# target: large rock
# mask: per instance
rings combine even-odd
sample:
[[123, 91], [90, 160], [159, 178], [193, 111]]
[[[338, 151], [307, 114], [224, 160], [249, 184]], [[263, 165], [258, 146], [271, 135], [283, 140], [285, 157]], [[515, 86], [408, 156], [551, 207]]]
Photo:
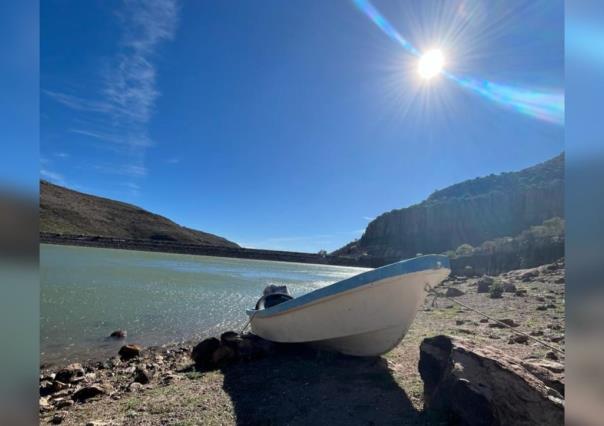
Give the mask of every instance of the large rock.
[[209, 367], [213, 365], [213, 355], [216, 350], [220, 347], [220, 340], [214, 337], [209, 338], [205, 339], [195, 346], [192, 351], [191, 357], [195, 363], [198, 367]]
[[427, 409], [443, 412], [451, 423], [474, 425], [562, 425], [564, 421], [564, 402], [560, 386], [544, 367], [530, 365], [497, 349], [486, 346], [481, 347], [465, 340], [441, 335], [423, 340], [420, 350], [419, 370], [424, 383], [424, 401]]

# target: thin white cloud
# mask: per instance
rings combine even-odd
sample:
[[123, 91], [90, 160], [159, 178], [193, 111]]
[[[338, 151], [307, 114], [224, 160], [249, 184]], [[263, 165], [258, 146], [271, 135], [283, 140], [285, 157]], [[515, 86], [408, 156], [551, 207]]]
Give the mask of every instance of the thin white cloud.
[[137, 177], [142, 177], [146, 176], [148, 171], [147, 168], [142, 165], [138, 164], [118, 164], [116, 165], [98, 165], [94, 166], [95, 169], [103, 173], [117, 175], [128, 176], [136, 178]]
[[54, 153], [54, 156], [60, 158], [68, 158], [69, 156], [69, 154], [64, 152], [58, 152]]
[[169, 164], [176, 164], [180, 163], [181, 159], [179, 158], [171, 158], [166, 161]]
[[61, 185], [65, 186], [65, 180], [63, 176], [59, 173], [42, 168], [40, 171], [40, 176], [46, 180]]
[[[156, 82], [157, 73], [154, 61], [157, 57], [157, 47], [161, 42], [173, 39], [177, 27], [179, 7], [176, 0], [125, 0], [122, 9], [117, 12], [121, 34], [117, 52], [106, 71], [102, 75], [102, 89], [98, 99], [89, 99], [57, 91], [43, 90], [46, 95], [70, 109], [102, 116], [104, 121], [110, 123], [101, 128], [75, 128], [68, 131], [129, 148], [121, 153], [129, 157], [130, 165], [115, 168], [121, 173], [133, 176], [145, 176], [147, 171], [144, 165], [144, 151], [152, 142], [148, 132], [147, 125], [152, 116], [159, 93]], [[100, 171], [115, 172], [114, 168], [99, 167]]]
[[376, 218], [374, 217], [364, 216], [363, 219], [368, 221], [372, 221]]

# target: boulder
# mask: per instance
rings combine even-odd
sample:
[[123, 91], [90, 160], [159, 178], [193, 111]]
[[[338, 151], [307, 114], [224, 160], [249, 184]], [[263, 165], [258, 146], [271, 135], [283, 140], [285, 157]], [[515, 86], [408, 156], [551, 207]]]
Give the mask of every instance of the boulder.
[[95, 384], [95, 385], [86, 386], [76, 390], [72, 396], [72, 399], [79, 402], [83, 402], [89, 399], [97, 396], [102, 395], [107, 393], [104, 387]]
[[142, 347], [138, 345], [134, 344], [129, 344], [121, 347], [118, 353], [122, 360], [129, 360], [135, 358], [139, 356], [142, 350]]
[[502, 283], [503, 291], [507, 293], [515, 293], [517, 290], [515, 284], [509, 281], [503, 281]]
[[64, 383], [70, 383], [79, 381], [84, 380], [85, 372], [81, 364], [77, 363], [73, 363], [58, 371], [55, 376], [55, 380]]
[[562, 393], [549, 385], [553, 383], [545, 368], [538, 368], [509, 355], [501, 350], [486, 346], [479, 346], [467, 340], [442, 335], [424, 339], [420, 348], [419, 370], [424, 384], [424, 397], [425, 407], [429, 410], [438, 411], [445, 415], [449, 423], [473, 425], [543, 424], [552, 425], [564, 425], [564, 402]]
[[489, 292], [491, 286], [494, 282], [494, 278], [484, 275], [486, 276], [481, 277], [477, 282], [477, 292], [480, 293], [485, 293]]
[[462, 296], [466, 293], [456, 288], [450, 287], [446, 290], [445, 296], [450, 297], [457, 297]]
[[205, 339], [195, 346], [192, 351], [191, 357], [197, 366], [206, 367], [210, 367], [212, 364], [212, 358], [213, 354], [220, 346], [220, 340], [214, 337], [209, 338]]

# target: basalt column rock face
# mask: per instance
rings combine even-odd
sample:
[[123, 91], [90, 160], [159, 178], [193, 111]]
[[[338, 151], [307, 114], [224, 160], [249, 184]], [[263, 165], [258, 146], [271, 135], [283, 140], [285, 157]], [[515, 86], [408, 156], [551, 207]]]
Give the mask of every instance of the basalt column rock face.
[[562, 154], [546, 162], [517, 172], [494, 175], [466, 181], [435, 192], [420, 204], [384, 213], [369, 224], [361, 239], [338, 250], [334, 254], [354, 256], [366, 255], [383, 258], [408, 258], [420, 253], [439, 253], [455, 249], [463, 244], [476, 245], [495, 238], [516, 235], [532, 226], [541, 224], [545, 220], [555, 217], [564, 217], [564, 156]]
[[479, 425], [564, 425], [563, 374], [563, 366], [554, 362], [556, 368], [551, 368], [549, 364], [540, 365], [523, 361], [508, 355], [497, 349], [485, 346], [478, 346], [466, 340], [443, 336], [437, 336], [424, 339], [420, 348], [419, 370], [424, 384], [424, 400], [426, 409], [442, 412], [452, 424]]

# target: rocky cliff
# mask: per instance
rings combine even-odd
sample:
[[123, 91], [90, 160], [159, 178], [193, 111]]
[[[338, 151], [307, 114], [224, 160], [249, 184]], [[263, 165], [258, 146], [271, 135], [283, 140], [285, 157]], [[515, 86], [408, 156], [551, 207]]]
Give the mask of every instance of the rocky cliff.
[[78, 192], [44, 181], [40, 181], [40, 232], [44, 233], [66, 235], [75, 235], [109, 237], [121, 239], [158, 241], [226, 247], [239, 247], [236, 243], [212, 234], [191, 229], [181, 226], [162, 216], [151, 213], [139, 207], [130, 204]]
[[422, 203], [383, 214], [370, 223], [360, 240], [351, 243], [338, 250], [333, 254], [356, 256], [366, 255], [385, 258], [408, 258], [420, 253], [439, 253], [456, 248], [462, 244], [475, 245], [494, 238], [516, 235], [532, 226], [541, 224], [544, 220], [554, 217], [564, 217], [564, 153], [550, 160], [517, 172], [511, 172], [468, 180], [433, 193]]

